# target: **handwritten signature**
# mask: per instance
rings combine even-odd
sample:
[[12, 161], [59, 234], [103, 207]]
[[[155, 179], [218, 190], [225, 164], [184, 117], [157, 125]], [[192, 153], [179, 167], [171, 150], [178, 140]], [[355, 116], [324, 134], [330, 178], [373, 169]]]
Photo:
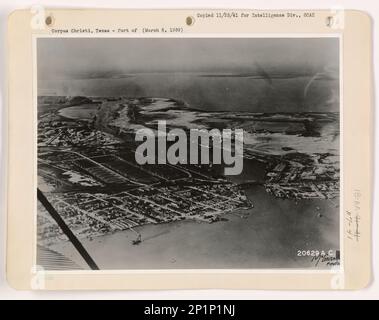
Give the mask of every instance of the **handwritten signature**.
[[362, 195], [360, 191], [356, 189], [353, 193], [353, 203], [352, 210], [347, 210], [345, 213], [346, 227], [346, 231], [348, 239], [353, 240], [357, 242], [359, 242], [361, 236], [360, 227], [361, 215], [360, 217], [361, 202], [360, 198], [361, 200]]
[[340, 260], [339, 256], [332, 256], [327, 254], [325, 255], [320, 255], [312, 257], [312, 262], [315, 262], [315, 266], [317, 266], [320, 264], [324, 264], [327, 266], [339, 266], [340, 264]]

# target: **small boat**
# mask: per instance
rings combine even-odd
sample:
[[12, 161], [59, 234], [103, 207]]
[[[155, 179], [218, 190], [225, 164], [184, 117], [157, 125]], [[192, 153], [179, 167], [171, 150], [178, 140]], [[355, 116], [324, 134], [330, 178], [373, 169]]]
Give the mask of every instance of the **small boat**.
[[138, 235], [137, 239], [133, 240], [132, 243], [133, 245], [137, 245], [141, 243], [142, 242], [141, 237], [141, 235]]

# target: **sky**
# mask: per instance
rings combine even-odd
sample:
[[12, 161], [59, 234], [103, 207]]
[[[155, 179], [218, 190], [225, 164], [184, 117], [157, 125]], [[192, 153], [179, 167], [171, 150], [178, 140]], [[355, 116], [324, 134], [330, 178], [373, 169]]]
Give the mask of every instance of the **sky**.
[[39, 38], [37, 44], [37, 63], [38, 95], [54, 95], [73, 96], [78, 95], [112, 97], [117, 96], [138, 97], [142, 96], [172, 98], [184, 101], [192, 107], [208, 110], [226, 110], [268, 112], [327, 111], [339, 111], [339, 45], [338, 38], [322, 38], [74, 38]]
[[135, 73], [158, 72], [248, 72], [256, 70], [257, 64], [267, 70], [316, 71], [325, 68], [338, 68], [338, 39], [334, 38], [253, 38], [233, 39], [217, 38], [209, 39], [179, 38], [175, 39], [161, 38], [128, 38], [39, 38], [37, 46], [37, 55], [38, 75], [39, 79], [82, 79], [88, 77]]

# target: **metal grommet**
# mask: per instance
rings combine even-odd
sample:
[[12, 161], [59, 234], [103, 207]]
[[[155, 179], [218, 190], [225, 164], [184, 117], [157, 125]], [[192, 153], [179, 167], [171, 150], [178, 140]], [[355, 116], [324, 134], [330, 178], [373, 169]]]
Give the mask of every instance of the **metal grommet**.
[[188, 26], [192, 26], [194, 24], [195, 20], [193, 17], [189, 16], [186, 18], [186, 23]]
[[47, 26], [51, 26], [53, 22], [53, 18], [51, 16], [47, 16], [45, 19], [45, 23]]

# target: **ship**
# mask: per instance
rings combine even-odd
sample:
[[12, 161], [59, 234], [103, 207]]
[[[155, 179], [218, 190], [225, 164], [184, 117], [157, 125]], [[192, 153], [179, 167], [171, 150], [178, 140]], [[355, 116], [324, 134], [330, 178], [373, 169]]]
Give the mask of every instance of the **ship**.
[[132, 242], [133, 245], [137, 245], [141, 243], [142, 242], [140, 233], [137, 238], [134, 240]]

